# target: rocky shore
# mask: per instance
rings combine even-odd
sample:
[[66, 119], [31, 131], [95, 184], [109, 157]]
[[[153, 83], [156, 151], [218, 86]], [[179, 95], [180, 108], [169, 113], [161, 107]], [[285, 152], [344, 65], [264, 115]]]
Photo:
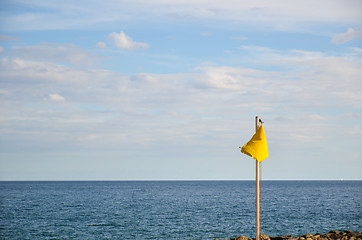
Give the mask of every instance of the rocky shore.
[[[313, 235], [309, 233], [306, 234], [300, 237], [294, 237], [290, 235], [286, 236], [282, 236], [272, 237], [265, 235], [261, 235], [261, 240], [362, 240], [362, 233], [358, 232], [346, 231], [330, 231], [329, 233], [323, 234], [317, 233]], [[243, 236], [239, 236], [239, 237], [227, 239], [221, 239], [224, 240], [255, 240], [255, 238], [250, 238]], [[217, 238], [213, 240], [222, 240]]]

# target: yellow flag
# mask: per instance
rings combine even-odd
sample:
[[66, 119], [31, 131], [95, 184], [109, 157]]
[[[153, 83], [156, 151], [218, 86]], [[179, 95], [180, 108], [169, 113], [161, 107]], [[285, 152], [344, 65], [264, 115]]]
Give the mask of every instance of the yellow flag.
[[261, 125], [253, 136], [249, 142], [248, 142], [241, 148], [241, 152], [249, 156], [250, 156], [260, 162], [264, 160], [268, 157], [268, 150], [266, 138], [265, 134], [262, 123]]

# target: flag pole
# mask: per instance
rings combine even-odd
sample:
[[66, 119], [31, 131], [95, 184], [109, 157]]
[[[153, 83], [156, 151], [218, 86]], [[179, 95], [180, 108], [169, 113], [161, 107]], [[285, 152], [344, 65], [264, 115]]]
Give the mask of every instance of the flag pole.
[[269, 157], [267, 143], [265, 134], [261, 119], [256, 115], [255, 121], [255, 125], [256, 131], [252, 138], [241, 148], [241, 152], [255, 159], [256, 161], [256, 190], [256, 196], [255, 200], [256, 204], [256, 240], [260, 240], [261, 236], [261, 191], [260, 192], [261, 186], [261, 162]]
[[[258, 160], [254, 160], [256, 161], [256, 240], [260, 240], [261, 229], [260, 218], [260, 163]], [[259, 118], [260, 117], [256, 116], [255, 123], [255, 131], [257, 131], [259, 127]]]

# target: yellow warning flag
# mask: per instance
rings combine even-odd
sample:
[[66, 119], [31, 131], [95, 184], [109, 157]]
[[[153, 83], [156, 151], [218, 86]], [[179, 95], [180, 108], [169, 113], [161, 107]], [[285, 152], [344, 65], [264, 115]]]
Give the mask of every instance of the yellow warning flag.
[[245, 144], [241, 149], [241, 152], [249, 156], [250, 156], [260, 162], [264, 160], [268, 157], [268, 150], [266, 138], [264, 130], [262, 123], [261, 125], [253, 136], [250, 141]]

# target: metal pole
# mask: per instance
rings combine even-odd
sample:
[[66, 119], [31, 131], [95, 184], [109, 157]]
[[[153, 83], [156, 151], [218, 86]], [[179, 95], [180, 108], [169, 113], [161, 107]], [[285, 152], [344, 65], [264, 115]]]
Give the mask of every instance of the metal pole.
[[[260, 210], [260, 165], [259, 161], [255, 160], [256, 162], [256, 240], [260, 240], [261, 229]], [[258, 130], [259, 126], [259, 118], [260, 117], [256, 116], [255, 125], [256, 132]]]

